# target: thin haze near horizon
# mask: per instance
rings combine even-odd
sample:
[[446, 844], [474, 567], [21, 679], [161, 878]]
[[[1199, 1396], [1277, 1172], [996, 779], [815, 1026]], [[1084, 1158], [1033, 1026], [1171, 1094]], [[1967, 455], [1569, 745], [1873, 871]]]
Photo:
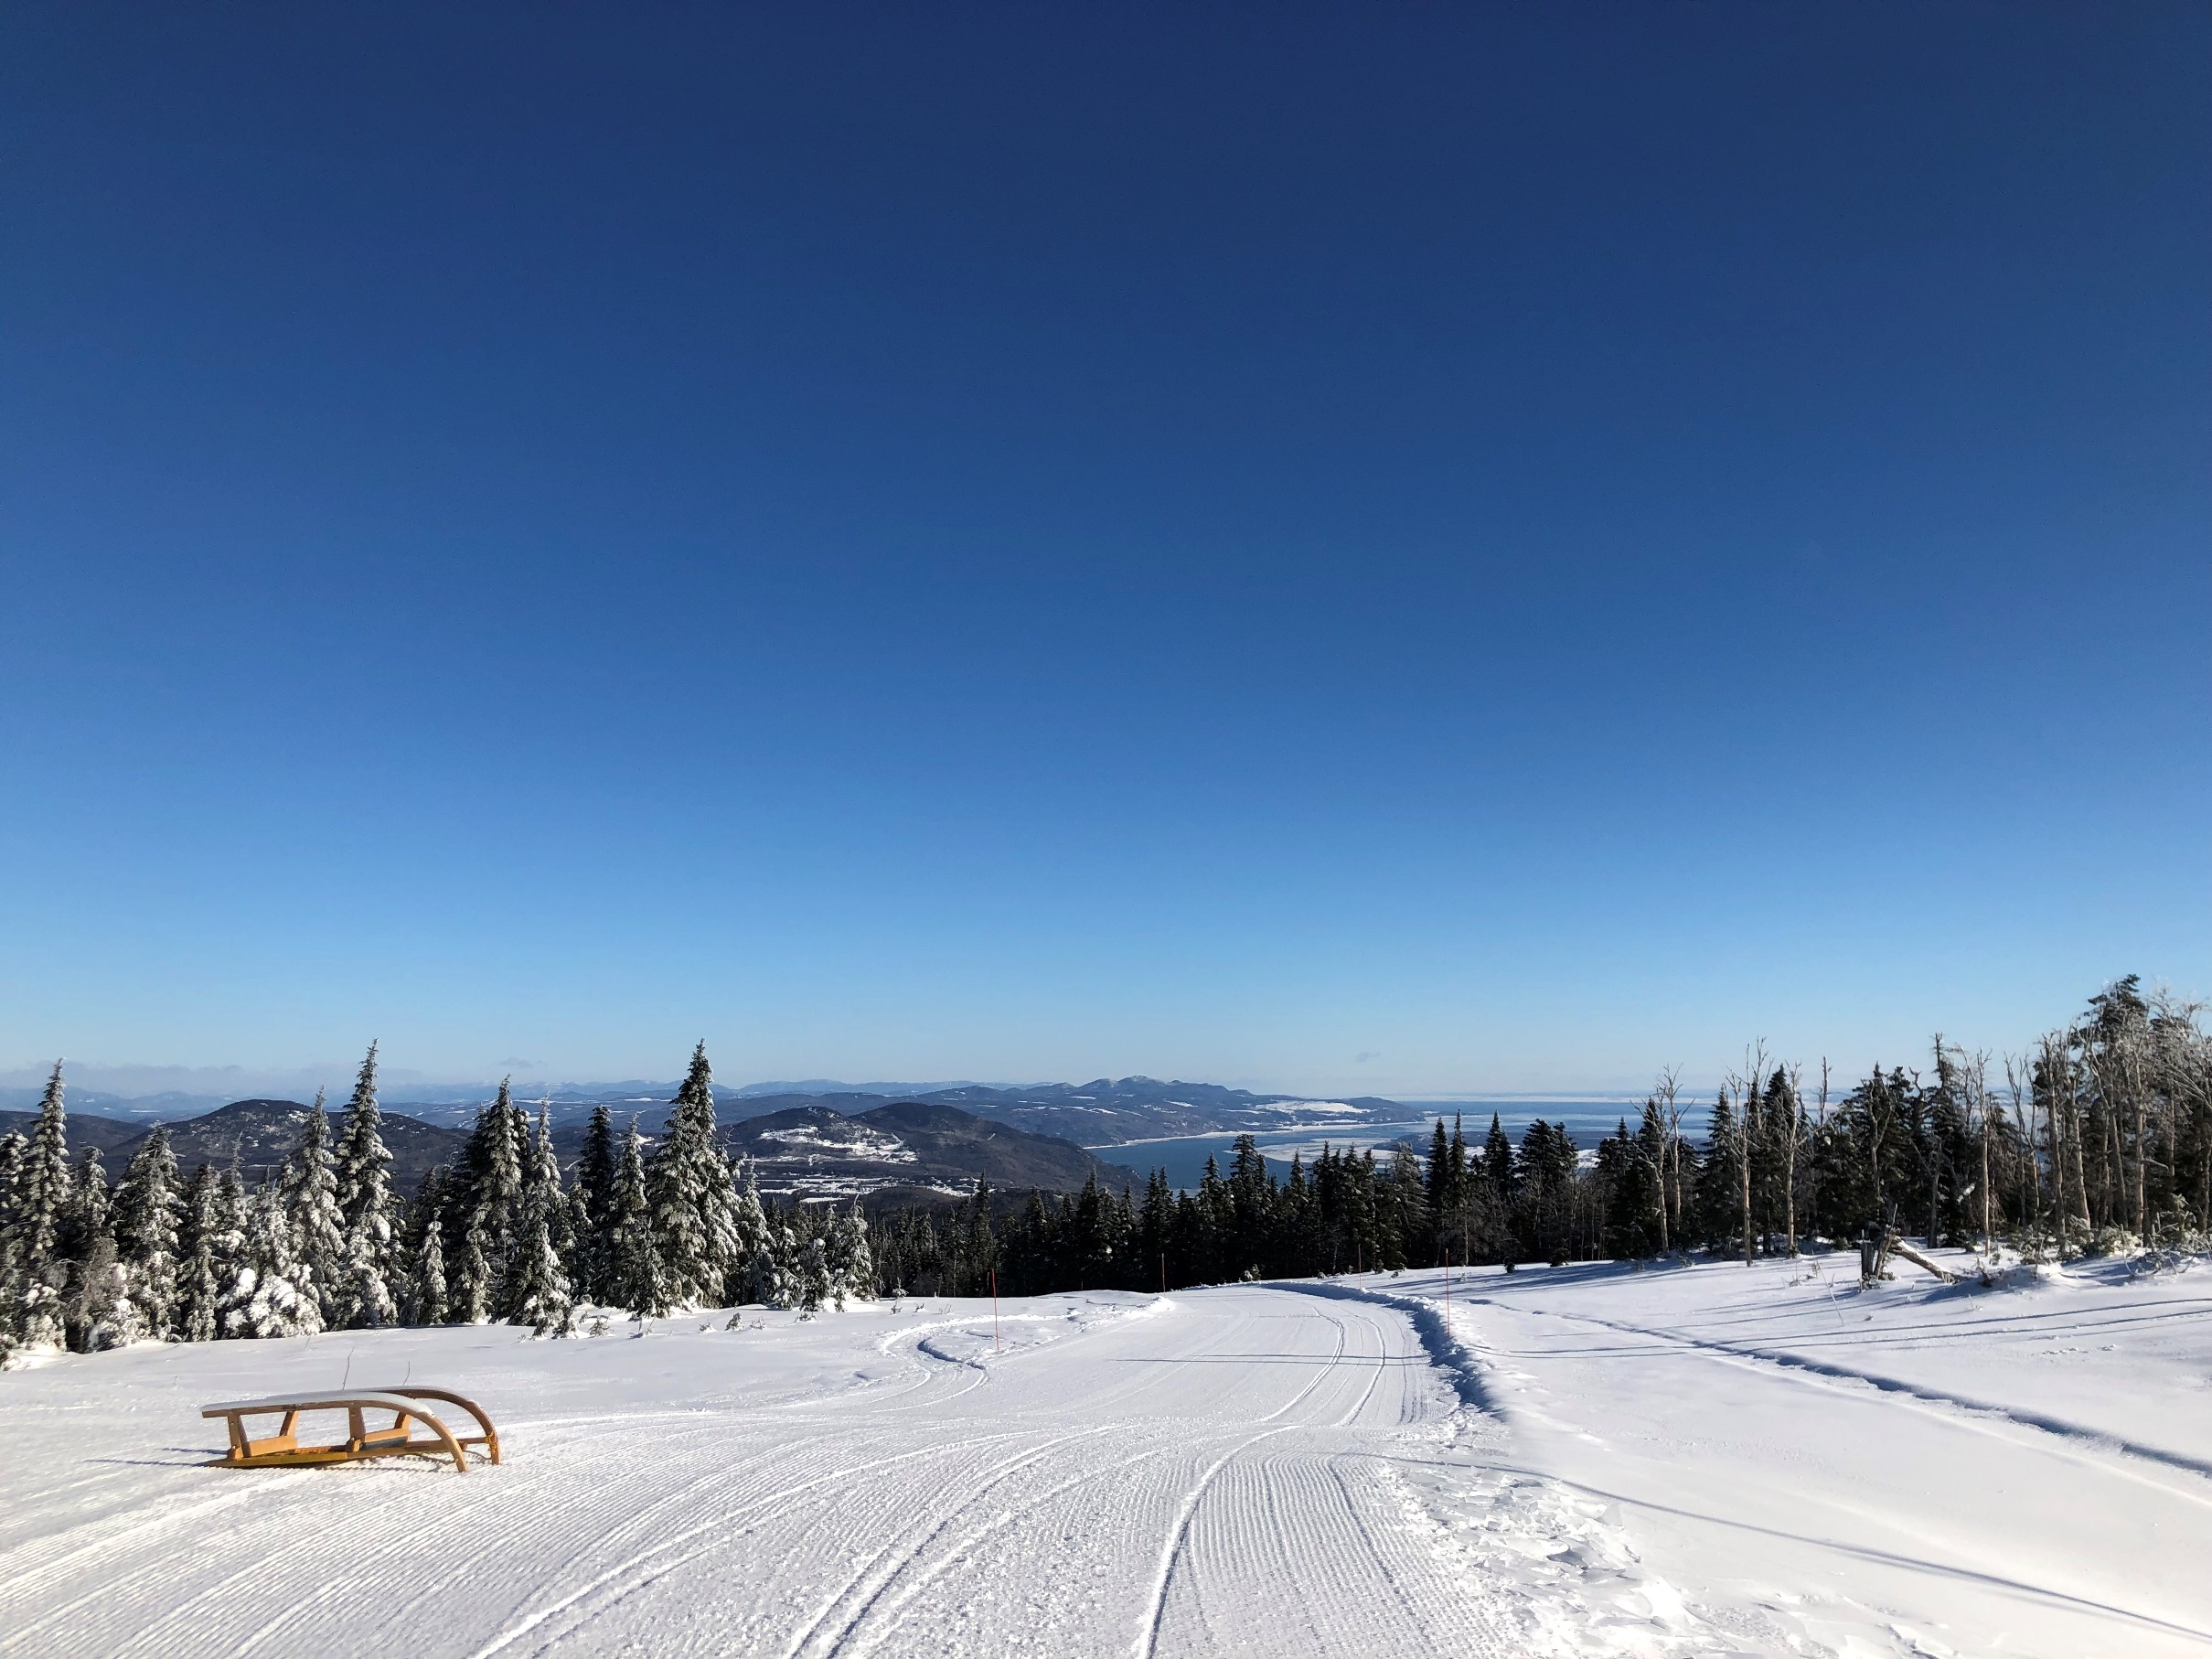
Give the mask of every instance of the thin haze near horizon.
[[1174, 1076], [1314, 1094], [1636, 1090], [1665, 1063], [1715, 1076], [1757, 1036], [1789, 1058], [1913, 1062], [1930, 1036], [2015, 1049], [2122, 972], [2212, 992], [2212, 83], [2202, 6], [883, 7], [18, 9], [0, 70], [0, 449], [1, 1065], [348, 1067], [371, 1035], [413, 1076], [670, 1077], [703, 1033], [721, 1078]]

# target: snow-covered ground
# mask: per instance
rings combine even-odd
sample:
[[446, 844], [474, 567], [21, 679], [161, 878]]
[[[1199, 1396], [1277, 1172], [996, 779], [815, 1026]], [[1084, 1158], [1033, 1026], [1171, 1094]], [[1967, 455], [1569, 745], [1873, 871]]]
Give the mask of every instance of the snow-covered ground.
[[[2212, 1269], [2132, 1279], [2118, 1266], [1968, 1292], [1898, 1282], [1865, 1296], [1831, 1264], [1534, 1270], [1436, 1275], [1007, 1301], [995, 1352], [989, 1304], [934, 1300], [823, 1315], [704, 1316], [555, 1343], [485, 1327], [128, 1350], [0, 1375], [0, 1653], [48, 1654], [2211, 1654]], [[330, 1385], [440, 1384], [482, 1399], [501, 1424], [507, 1461], [467, 1472], [398, 1460], [324, 1470], [227, 1472], [199, 1466], [221, 1443], [200, 1403]]]

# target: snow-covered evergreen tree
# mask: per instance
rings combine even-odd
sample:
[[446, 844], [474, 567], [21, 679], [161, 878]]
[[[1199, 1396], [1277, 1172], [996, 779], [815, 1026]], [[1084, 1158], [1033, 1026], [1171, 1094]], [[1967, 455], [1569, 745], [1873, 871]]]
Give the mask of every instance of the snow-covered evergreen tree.
[[804, 1313], [810, 1314], [818, 1311], [832, 1294], [833, 1285], [825, 1242], [819, 1236], [800, 1240], [791, 1301]]
[[735, 1200], [732, 1212], [733, 1261], [726, 1280], [725, 1299], [733, 1305], [761, 1299], [757, 1290], [763, 1259], [772, 1255], [774, 1245], [771, 1228], [760, 1198], [753, 1160], [732, 1160], [731, 1167]]
[[629, 1309], [641, 1317], [657, 1317], [668, 1311], [671, 1302], [649, 1206], [641, 1138], [634, 1118], [625, 1137], [610, 1207], [611, 1254], [607, 1303]]
[[179, 1267], [173, 1322], [176, 1336], [189, 1342], [212, 1341], [220, 1333], [220, 1305], [225, 1289], [234, 1278], [241, 1238], [237, 1229], [237, 1218], [226, 1200], [226, 1186], [205, 1162], [197, 1168], [187, 1188], [179, 1242]]
[[458, 1248], [449, 1276], [448, 1319], [454, 1323], [481, 1323], [491, 1317], [497, 1287], [487, 1234], [492, 1214], [486, 1206], [471, 1206], [465, 1221]]
[[338, 1205], [323, 1092], [319, 1090], [303, 1126], [302, 1137], [283, 1173], [280, 1193], [292, 1243], [290, 1281], [313, 1294], [318, 1311], [318, 1329], [329, 1327], [341, 1316], [345, 1301], [346, 1240]]
[[770, 1223], [765, 1245], [755, 1252], [747, 1266], [743, 1300], [775, 1309], [792, 1306], [796, 1279], [794, 1271], [796, 1246], [789, 1228]]
[[0, 1369], [4, 1369], [19, 1337], [21, 1284], [17, 1268], [17, 1220], [21, 1179], [28, 1152], [28, 1143], [20, 1134], [11, 1131], [0, 1137]]
[[606, 1284], [613, 1255], [611, 1224], [618, 1154], [612, 1127], [610, 1108], [604, 1101], [593, 1108], [577, 1168], [571, 1203], [577, 1211], [575, 1260], [572, 1274], [583, 1297], [602, 1303], [612, 1300]]
[[548, 1231], [550, 1205], [560, 1201], [558, 1193], [549, 1197], [534, 1193], [528, 1206], [501, 1290], [502, 1316], [508, 1322], [530, 1325], [540, 1335], [567, 1336], [572, 1328], [573, 1314], [568, 1282]]
[[0, 1134], [0, 1236], [11, 1232], [16, 1220], [22, 1182], [28, 1158], [28, 1140], [17, 1131]]
[[222, 1302], [222, 1333], [231, 1337], [276, 1337], [314, 1334], [323, 1329], [319, 1304], [299, 1258], [283, 1187], [266, 1183], [246, 1205], [239, 1264]]
[[337, 1329], [369, 1329], [398, 1323], [398, 1308], [385, 1268], [390, 1258], [389, 1216], [366, 1213], [347, 1230], [332, 1299], [337, 1309]]
[[49, 1077], [18, 1182], [16, 1217], [11, 1230], [11, 1311], [15, 1333], [24, 1345], [33, 1347], [59, 1346], [65, 1338], [63, 1298], [68, 1270], [59, 1248], [74, 1195], [75, 1183], [68, 1154], [62, 1065], [58, 1060]]
[[411, 1323], [422, 1326], [449, 1323], [448, 1292], [442, 1245], [442, 1223], [434, 1212], [427, 1218], [409, 1283], [408, 1315]]
[[176, 1165], [165, 1124], [156, 1124], [127, 1167], [113, 1206], [116, 1247], [130, 1274], [133, 1299], [149, 1336], [166, 1341], [174, 1334], [178, 1296], [180, 1224], [183, 1208]]
[[691, 1306], [720, 1300], [738, 1247], [733, 1219], [735, 1200], [725, 1163], [717, 1148], [711, 1071], [702, 1042], [696, 1047], [688, 1076], [671, 1107], [666, 1137], [656, 1146], [647, 1172], [647, 1190], [654, 1231], [670, 1304]]
[[498, 1293], [499, 1317], [508, 1322], [530, 1325], [541, 1335], [567, 1336], [573, 1322], [571, 1287], [561, 1259], [559, 1238], [566, 1234], [568, 1212], [550, 1130], [550, 1109], [541, 1106], [537, 1135], [524, 1170], [520, 1220]]
[[371, 1043], [342, 1120], [334, 1160], [335, 1193], [343, 1242], [336, 1282], [323, 1300], [335, 1328], [360, 1328], [391, 1324], [397, 1317], [391, 1286], [396, 1244], [389, 1172], [391, 1158], [380, 1137], [380, 1112], [377, 1099], [377, 1044]]
[[560, 1161], [550, 1124], [550, 1102], [542, 1101], [530, 1150], [535, 1182], [541, 1192], [550, 1242], [573, 1291], [576, 1277], [572, 1265], [579, 1250], [578, 1213], [562, 1188]]
[[449, 1192], [445, 1215], [449, 1237], [459, 1241], [448, 1268], [454, 1319], [474, 1323], [491, 1315], [518, 1218], [529, 1142], [527, 1119], [512, 1100], [510, 1081], [503, 1080], [495, 1101], [481, 1110]]
[[826, 1296], [840, 1311], [849, 1300], [871, 1300], [875, 1291], [875, 1269], [865, 1220], [857, 1196], [847, 1210], [833, 1211], [823, 1244], [828, 1284]]

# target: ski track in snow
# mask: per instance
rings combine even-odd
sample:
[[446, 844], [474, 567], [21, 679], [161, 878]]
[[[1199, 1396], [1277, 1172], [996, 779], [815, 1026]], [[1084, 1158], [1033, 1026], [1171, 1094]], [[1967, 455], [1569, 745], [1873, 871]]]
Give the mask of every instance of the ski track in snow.
[[[1405, 1309], [1260, 1287], [1224, 1287], [1163, 1298], [1042, 1298], [1002, 1311], [996, 1354], [988, 1310], [889, 1321], [877, 1311], [724, 1333], [673, 1327], [647, 1343], [614, 1338], [533, 1344], [476, 1330], [376, 1333], [358, 1345], [406, 1352], [412, 1375], [478, 1391], [501, 1424], [507, 1463], [459, 1474], [411, 1461], [244, 1473], [198, 1468], [199, 1399], [284, 1387], [318, 1356], [302, 1343], [130, 1351], [8, 1378], [7, 1407], [37, 1392], [45, 1455], [7, 1476], [0, 1555], [0, 1654], [180, 1656], [387, 1652], [452, 1655], [754, 1653], [793, 1659], [895, 1654], [1446, 1654], [1480, 1656], [1570, 1651], [1530, 1606], [1530, 1586], [1469, 1573], [1443, 1521], [1408, 1527], [1401, 1467], [1429, 1464], [1447, 1481], [1465, 1402]], [[166, 1361], [159, 1389], [108, 1389], [101, 1410], [72, 1411], [62, 1373], [98, 1380], [103, 1365], [150, 1379]], [[86, 1472], [86, 1450], [143, 1465]], [[564, 1411], [581, 1365], [600, 1384]]]

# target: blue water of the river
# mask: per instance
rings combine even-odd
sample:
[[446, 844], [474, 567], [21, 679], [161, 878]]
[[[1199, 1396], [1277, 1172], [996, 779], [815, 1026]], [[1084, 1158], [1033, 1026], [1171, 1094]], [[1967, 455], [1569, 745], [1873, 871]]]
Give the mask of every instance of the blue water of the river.
[[[1377, 1149], [1378, 1161], [1388, 1157], [1387, 1146], [1404, 1138], [1424, 1151], [1437, 1116], [1449, 1127], [1455, 1113], [1460, 1117], [1467, 1140], [1479, 1146], [1488, 1132], [1492, 1113], [1516, 1143], [1529, 1124], [1538, 1118], [1566, 1125], [1578, 1147], [1587, 1149], [1613, 1131], [1624, 1116], [1633, 1126], [1641, 1107], [1617, 1100], [1547, 1100], [1406, 1101], [1400, 1103], [1420, 1115], [1402, 1121], [1256, 1131], [1253, 1136], [1277, 1178], [1286, 1177], [1294, 1153], [1310, 1164], [1325, 1144], [1336, 1148]], [[1146, 1140], [1088, 1148], [1104, 1161], [1131, 1169], [1142, 1179], [1156, 1168], [1165, 1170], [1171, 1186], [1186, 1190], [1199, 1185], [1207, 1158], [1213, 1157], [1225, 1174], [1238, 1134], [1232, 1131]]]

